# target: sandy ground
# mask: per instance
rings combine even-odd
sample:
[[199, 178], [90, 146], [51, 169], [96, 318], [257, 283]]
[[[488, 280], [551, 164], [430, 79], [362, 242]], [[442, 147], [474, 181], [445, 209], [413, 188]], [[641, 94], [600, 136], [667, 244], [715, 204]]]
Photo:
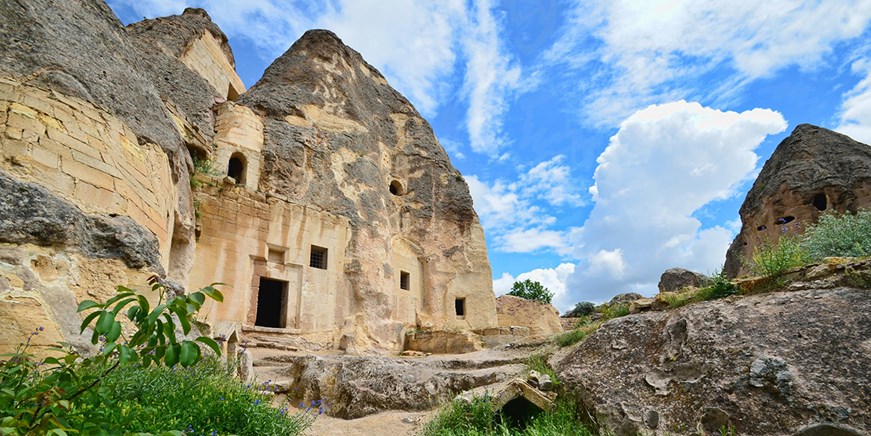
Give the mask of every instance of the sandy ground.
[[366, 436], [370, 435], [381, 436], [411, 436], [419, 434], [421, 428], [434, 412], [389, 411], [353, 420], [344, 420], [323, 415], [319, 415], [306, 435], [319, 435]]

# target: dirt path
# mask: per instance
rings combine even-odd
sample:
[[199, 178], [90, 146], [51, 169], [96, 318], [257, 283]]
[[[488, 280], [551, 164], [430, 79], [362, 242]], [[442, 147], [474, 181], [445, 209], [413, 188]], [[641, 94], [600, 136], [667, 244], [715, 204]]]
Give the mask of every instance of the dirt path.
[[419, 434], [420, 430], [434, 412], [420, 412], [389, 411], [352, 420], [345, 420], [331, 417], [324, 415], [318, 416], [313, 425], [306, 434], [313, 435], [370, 436], [413, 436]]

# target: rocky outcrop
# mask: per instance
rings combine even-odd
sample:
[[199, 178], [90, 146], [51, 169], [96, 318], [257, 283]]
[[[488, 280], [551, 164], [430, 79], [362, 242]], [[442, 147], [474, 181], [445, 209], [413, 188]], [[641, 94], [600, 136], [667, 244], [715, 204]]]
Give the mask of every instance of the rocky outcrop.
[[615, 434], [694, 432], [718, 433], [721, 428], [735, 428], [739, 434], [789, 434], [813, 428], [854, 428], [858, 435], [871, 431], [871, 376], [871, 294], [867, 289], [835, 288], [755, 295], [732, 301], [720, 300], [696, 304], [669, 312], [651, 312], [619, 318], [608, 322], [557, 363], [557, 372], [567, 388], [576, 394], [584, 408]]
[[309, 356], [277, 355], [258, 360], [256, 369], [261, 379], [269, 377], [275, 380], [292, 401], [301, 401], [306, 404], [320, 400], [326, 405], [323, 411], [331, 416], [347, 419], [354, 419], [388, 410], [400, 410], [411, 411], [430, 410], [453, 399], [457, 394], [481, 386], [489, 385], [514, 378], [523, 372], [525, 355], [492, 355], [489, 351], [474, 355], [465, 355], [460, 359], [453, 357], [401, 358], [370, 356], [366, 357], [348, 356]]
[[643, 298], [643, 296], [637, 293], [629, 292], [631, 293], [623, 293], [616, 295], [607, 303], [608, 305], [627, 304], [637, 300]]
[[551, 305], [510, 295], [502, 295], [496, 299], [496, 308], [499, 326], [504, 327], [518, 326], [527, 327], [532, 335], [551, 335], [563, 331], [558, 310]]
[[700, 288], [706, 286], [711, 283], [711, 278], [705, 275], [681, 268], [671, 268], [662, 273], [658, 286], [659, 292], [675, 292], [685, 288], [691, 287]]
[[769, 160], [764, 165], [740, 209], [742, 228], [727, 252], [724, 273], [731, 278], [748, 273], [746, 261], [750, 259], [755, 249], [765, 241], [776, 242], [782, 234], [799, 234], [809, 225], [815, 223], [821, 214], [832, 211], [842, 212], [849, 211], [855, 212], [858, 208], [871, 206], [871, 147], [831, 130], [807, 124], [801, 124], [779, 144]]

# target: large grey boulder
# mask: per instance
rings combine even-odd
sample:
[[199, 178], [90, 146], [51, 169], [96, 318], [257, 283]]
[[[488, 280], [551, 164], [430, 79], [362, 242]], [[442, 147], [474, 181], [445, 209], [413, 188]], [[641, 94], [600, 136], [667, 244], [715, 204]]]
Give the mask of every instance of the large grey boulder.
[[677, 433], [702, 431], [717, 434], [722, 427], [733, 427], [740, 434], [792, 434], [818, 425], [854, 429], [860, 434], [867, 434], [871, 425], [871, 291], [858, 289], [837, 288], [825, 290], [816, 289], [751, 296], [732, 302], [720, 300], [690, 305], [674, 311], [645, 313], [616, 319], [607, 323], [556, 363], [557, 372], [567, 388], [577, 396], [582, 406], [606, 428], [618, 435], [634, 435], [640, 432]]
[[711, 282], [711, 278], [705, 275], [681, 268], [670, 268], [663, 273], [658, 284], [658, 288], [660, 292], [674, 292], [689, 287], [694, 287], [698, 288], [706, 286]]

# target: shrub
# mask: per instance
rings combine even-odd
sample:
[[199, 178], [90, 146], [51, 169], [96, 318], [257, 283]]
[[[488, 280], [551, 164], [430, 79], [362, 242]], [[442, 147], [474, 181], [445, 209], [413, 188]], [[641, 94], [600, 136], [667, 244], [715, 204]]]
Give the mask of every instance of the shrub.
[[526, 299], [540, 302], [546, 304], [550, 304], [554, 295], [545, 287], [538, 282], [527, 279], [522, 282], [516, 282], [513, 284], [512, 289], [508, 294], [514, 296]]
[[580, 325], [575, 329], [558, 335], [554, 338], [554, 342], [561, 347], [564, 347], [572, 345], [581, 341], [594, 332], [605, 322], [603, 321], [599, 321], [597, 322], [581, 325]]
[[608, 304], [601, 306], [598, 310], [603, 315], [602, 320], [606, 321], [612, 319], [628, 315], [630, 312], [630, 303], [617, 303], [615, 304]]
[[671, 308], [677, 308], [682, 307], [695, 301], [696, 297], [696, 294], [691, 292], [671, 292], [667, 293], [662, 293], [657, 296], [658, 299], [665, 302]]
[[[93, 327], [92, 344], [102, 344], [98, 354], [84, 357], [72, 349], [59, 346], [50, 350], [60, 355], [39, 360], [28, 352], [31, 340], [44, 329], [39, 327], [7, 360], [0, 362], [0, 435], [32, 434], [63, 435], [70, 433], [95, 434], [126, 434], [147, 429], [145, 416], [163, 425], [164, 434], [179, 434], [188, 427], [174, 427], [183, 423], [171, 419], [171, 408], [189, 412], [186, 426], [196, 423], [215, 424], [207, 418], [215, 414], [214, 396], [219, 391], [244, 400], [251, 398], [224, 388], [238, 382], [229, 378], [219, 381], [226, 374], [205, 363], [201, 371], [195, 367], [203, 358], [200, 343], [218, 355], [221, 349], [213, 339], [202, 336], [193, 341], [176, 338], [177, 327], [186, 335], [192, 331], [192, 322], [207, 297], [221, 302], [224, 296], [211, 285], [188, 295], [170, 296], [156, 278], [151, 281], [153, 291], [159, 292], [159, 303], [152, 309], [144, 296], [122, 286], [117, 287], [117, 294], [106, 302], [82, 301], [78, 311], [91, 311], [81, 324], [81, 331]], [[123, 312], [134, 334], [127, 336], [118, 317]], [[281, 432], [256, 434], [285, 434], [284, 430], [304, 427], [306, 420], [282, 427]], [[146, 397], [130, 397], [135, 390], [150, 390]], [[270, 411], [260, 413], [286, 414], [287, 409]], [[202, 379], [209, 373], [214, 373], [213, 378]], [[220, 426], [211, 431], [224, 432]]]
[[581, 423], [576, 414], [576, 407], [571, 401], [564, 399], [558, 399], [552, 410], [539, 413], [531, 418], [521, 427], [510, 422], [498, 411], [493, 411], [491, 406], [490, 397], [475, 397], [471, 402], [461, 401], [454, 401], [440, 410], [436, 416], [424, 427], [423, 434], [427, 436], [484, 436], [507, 435], [568, 435], [589, 436], [595, 434]]
[[847, 213], [839, 215], [833, 213], [822, 215], [816, 224], [809, 227], [805, 233], [804, 247], [811, 258], [817, 260], [827, 257], [861, 257], [871, 255], [871, 211], [861, 210], [855, 214]]
[[790, 269], [806, 265], [811, 262], [811, 259], [798, 237], [791, 235], [783, 235], [776, 244], [767, 240], [755, 249], [752, 258], [751, 270], [753, 273], [772, 278], [777, 278]]
[[570, 310], [563, 315], [563, 317], [571, 318], [575, 318], [590, 315], [595, 311], [595, 305], [590, 302], [579, 302]]
[[708, 286], [699, 290], [697, 295], [699, 300], [706, 301], [715, 299], [724, 298], [728, 296], [738, 294], [738, 287], [728, 279], [721, 270], [712, 275], [712, 283]]

